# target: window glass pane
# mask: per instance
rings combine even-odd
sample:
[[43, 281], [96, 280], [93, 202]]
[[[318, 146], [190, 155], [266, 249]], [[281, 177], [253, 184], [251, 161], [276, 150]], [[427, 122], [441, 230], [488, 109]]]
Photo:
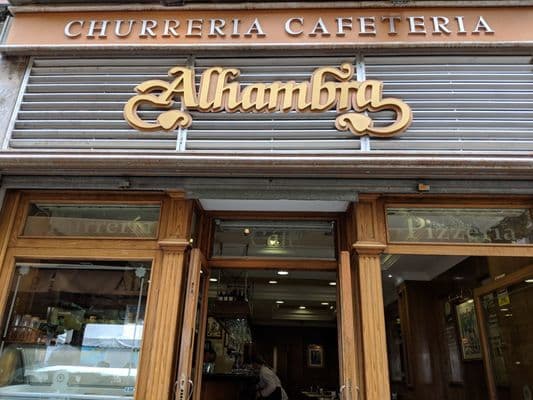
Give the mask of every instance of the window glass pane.
[[454, 243], [489, 243], [512, 244], [533, 244], [533, 218], [529, 209], [496, 209], [440, 208], [387, 208], [388, 235], [391, 242], [431, 242]]
[[[486, 328], [488, 335], [489, 348], [492, 361], [492, 374], [499, 393], [499, 398], [506, 399], [519, 399], [529, 391], [525, 388], [531, 384], [531, 377], [533, 377], [533, 349], [531, 337], [531, 330], [533, 319], [530, 306], [533, 302], [533, 274], [531, 276], [518, 284], [492, 292], [482, 298], [483, 310], [485, 314]], [[530, 393], [533, 388], [528, 388]]]
[[254, 257], [287, 258], [335, 259], [335, 224], [331, 221], [276, 221], [216, 220], [213, 250], [213, 257]]
[[157, 234], [160, 206], [156, 205], [104, 205], [82, 204], [57, 204], [31, 203], [23, 234], [25, 236], [75, 236], [108, 237], [132, 237], [155, 238]]
[[6, 319], [2, 333], [0, 364], [0, 399], [57, 399], [58, 393], [62, 399], [121, 399], [133, 397], [142, 336], [146, 300], [151, 264], [144, 262], [40, 262], [17, 263], [16, 271], [11, 287], [11, 295], [6, 308]]
[[[531, 306], [533, 302], [533, 258], [483, 256], [384, 254], [381, 262], [383, 299], [392, 400], [416, 399], [521, 400], [531, 398], [528, 394], [533, 388], [531, 379], [533, 375], [533, 315]], [[483, 337], [489, 338], [488, 356], [484, 355]], [[487, 379], [487, 375], [494, 376], [495, 391]], [[481, 302], [482, 309], [476, 308], [476, 299]], [[480, 310], [485, 318], [481, 319]]]

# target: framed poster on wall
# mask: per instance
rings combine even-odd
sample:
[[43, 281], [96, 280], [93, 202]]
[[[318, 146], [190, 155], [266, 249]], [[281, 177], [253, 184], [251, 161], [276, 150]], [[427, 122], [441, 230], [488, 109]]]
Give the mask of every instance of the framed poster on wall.
[[457, 305], [456, 306], [457, 323], [459, 332], [459, 337], [463, 359], [464, 361], [477, 360], [481, 360], [482, 358], [481, 346], [479, 334], [479, 330], [476, 317], [475, 306], [473, 298]]
[[222, 338], [223, 331], [222, 327], [218, 321], [213, 317], [209, 315], [207, 323], [207, 338], [220, 339]]
[[325, 367], [324, 366], [324, 355], [323, 346], [319, 345], [312, 344], [308, 346], [307, 357], [307, 363], [308, 367], [319, 368]]

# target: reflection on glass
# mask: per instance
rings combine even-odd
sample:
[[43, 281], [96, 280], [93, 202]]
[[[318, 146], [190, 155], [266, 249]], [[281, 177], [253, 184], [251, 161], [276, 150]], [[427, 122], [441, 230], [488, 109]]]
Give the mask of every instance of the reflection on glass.
[[70, 262], [35, 262], [18, 264], [11, 288], [11, 295], [7, 308], [7, 320], [2, 331], [0, 363], [0, 399], [57, 399], [59, 394], [61, 399], [121, 399], [133, 397], [143, 329], [144, 312], [149, 278], [149, 264], [138, 262], [108, 262], [102, 263]]
[[389, 240], [393, 242], [431, 242], [454, 243], [491, 243], [514, 244], [533, 244], [533, 218], [529, 209], [483, 209], [451, 208], [387, 208], [387, 220]]
[[513, 286], [495, 291], [483, 297], [482, 301], [486, 324], [494, 380], [497, 386], [499, 399], [521, 399], [533, 390], [531, 378], [533, 377], [533, 351], [531, 338], [533, 322], [533, 315], [530, 310], [533, 303], [533, 279], [527, 279], [522, 282]]
[[234, 220], [215, 220], [215, 234], [213, 248], [213, 256], [220, 257], [253, 257], [288, 258], [335, 259], [335, 224], [331, 221], [268, 221]]
[[24, 236], [49, 236], [114, 237], [134, 237], [153, 238], [157, 236], [157, 229], [160, 209], [160, 205], [129, 205], [75, 204], [57, 204], [31, 203], [23, 233]]

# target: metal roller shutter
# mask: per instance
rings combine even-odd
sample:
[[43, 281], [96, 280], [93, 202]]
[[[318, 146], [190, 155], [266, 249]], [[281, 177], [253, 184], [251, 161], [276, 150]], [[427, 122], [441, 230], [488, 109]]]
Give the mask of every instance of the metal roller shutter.
[[[384, 96], [399, 97], [413, 108], [413, 123], [405, 133], [391, 139], [371, 139], [371, 149], [385, 151], [533, 151], [533, 67], [530, 57], [503, 56], [499, 57], [477, 56], [431, 56], [413, 57], [365, 57], [366, 78], [384, 81]], [[381, 123], [390, 122], [391, 115], [386, 113], [377, 113]]]

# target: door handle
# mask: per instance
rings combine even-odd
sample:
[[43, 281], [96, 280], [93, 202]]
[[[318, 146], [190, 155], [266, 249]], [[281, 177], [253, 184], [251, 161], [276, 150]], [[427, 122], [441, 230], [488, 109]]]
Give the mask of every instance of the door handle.
[[178, 400], [185, 400], [186, 391], [186, 387], [187, 381], [185, 376], [183, 375], [179, 381], [179, 383], [177, 380], [176, 384], [180, 387], [178, 387]]
[[190, 386], [189, 397], [188, 395], [188, 400], [192, 400], [191, 399], [193, 395], [194, 389], [194, 382], [190, 379], [189, 378], [188, 382]]
[[344, 395], [344, 393], [347, 387], [346, 383], [345, 385], [342, 385], [339, 390], [339, 399], [341, 400], [345, 400]]
[[[351, 386], [349, 383], [341, 386], [339, 390], [339, 396], [340, 400], [352, 400], [352, 393]], [[359, 400], [359, 388], [357, 385], [355, 388], [355, 400]]]

